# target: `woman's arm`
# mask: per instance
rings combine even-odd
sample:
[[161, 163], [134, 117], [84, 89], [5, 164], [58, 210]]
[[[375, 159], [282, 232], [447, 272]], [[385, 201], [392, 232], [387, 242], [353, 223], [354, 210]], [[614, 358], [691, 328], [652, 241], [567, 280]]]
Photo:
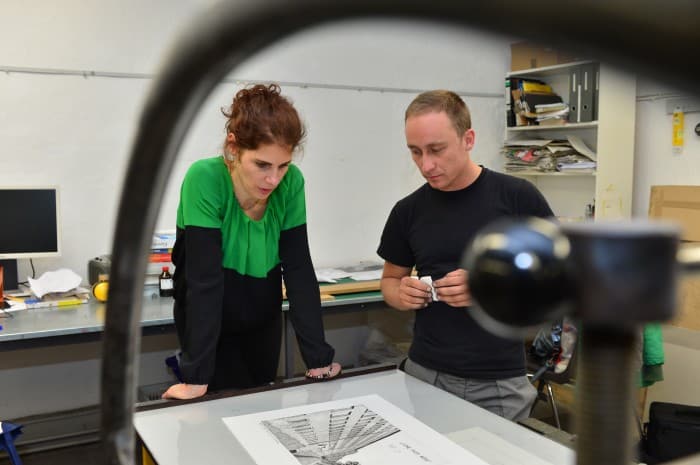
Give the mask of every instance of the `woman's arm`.
[[219, 337], [222, 311], [224, 281], [222, 268], [221, 233], [220, 229], [188, 226], [185, 231], [178, 230], [178, 240], [185, 241], [184, 248], [178, 243], [173, 252], [173, 260], [176, 266], [176, 324], [181, 347], [180, 368], [184, 383], [172, 386], [162, 397], [183, 399], [197, 397], [206, 393], [207, 386], [214, 373], [216, 358], [216, 349]]
[[294, 327], [302, 356], [307, 367], [312, 368], [326, 367], [331, 364], [334, 356], [334, 349], [326, 342], [322, 320], [319, 289], [309, 250], [306, 223], [281, 232], [279, 248], [283, 274], [289, 304], [290, 317]]

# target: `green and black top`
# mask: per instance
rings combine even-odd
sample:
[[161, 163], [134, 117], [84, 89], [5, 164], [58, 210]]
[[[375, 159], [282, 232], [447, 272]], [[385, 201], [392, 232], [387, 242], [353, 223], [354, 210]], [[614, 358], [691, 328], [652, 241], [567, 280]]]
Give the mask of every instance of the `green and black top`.
[[193, 384], [207, 384], [214, 372], [217, 342], [221, 333], [235, 334], [257, 327], [281, 315], [281, 279], [283, 274], [290, 305], [290, 315], [305, 363], [309, 368], [330, 365], [334, 355], [333, 348], [325, 342], [321, 316], [319, 290], [309, 252], [307, 231], [303, 174], [292, 163], [280, 184], [270, 195], [263, 217], [255, 221], [245, 214], [235, 197], [232, 180], [221, 156], [197, 161], [188, 170], [182, 185], [177, 216], [177, 236], [173, 254], [176, 306], [185, 306], [185, 322], [176, 321], [182, 351], [181, 368], [184, 381]]

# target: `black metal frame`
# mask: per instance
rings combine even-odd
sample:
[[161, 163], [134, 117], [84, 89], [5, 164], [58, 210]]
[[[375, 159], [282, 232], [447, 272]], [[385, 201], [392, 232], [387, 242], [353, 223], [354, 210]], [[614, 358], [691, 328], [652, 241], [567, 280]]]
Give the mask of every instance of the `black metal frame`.
[[[140, 343], [139, 322], [146, 254], [162, 197], [179, 147], [202, 102], [227, 73], [265, 46], [305, 28], [336, 20], [367, 17], [416, 19], [483, 28], [507, 34], [542, 39], [626, 66], [631, 66], [651, 76], [670, 71], [674, 73], [667, 81], [695, 93], [696, 62], [688, 57], [695, 56], [700, 37], [700, 13], [694, 0], [641, 1], [617, 0], [540, 0], [535, 8], [523, 8], [522, 2], [513, 0], [432, 1], [418, 0], [295, 0], [291, 2], [278, 0], [242, 0], [234, 2], [224, 2], [206, 13], [173, 48], [173, 53], [152, 89], [138, 126], [119, 206], [110, 273], [110, 299], [107, 307], [102, 378], [101, 430], [106, 464], [133, 464], [134, 451], [133, 410], [135, 395], [135, 362]], [[465, 72], [469, 72], [469, 63], [465, 63]]]

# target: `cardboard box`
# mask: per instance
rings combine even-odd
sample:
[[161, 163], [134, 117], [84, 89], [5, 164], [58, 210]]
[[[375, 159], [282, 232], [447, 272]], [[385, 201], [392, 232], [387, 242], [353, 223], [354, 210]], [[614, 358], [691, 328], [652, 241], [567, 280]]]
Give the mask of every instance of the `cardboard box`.
[[[700, 331], [700, 277], [694, 276], [681, 278], [678, 295], [678, 307], [674, 318], [670, 323], [675, 326], [693, 330]], [[700, 243], [692, 243], [687, 246], [700, 247]]]
[[[700, 248], [700, 186], [651, 186], [649, 210], [649, 218], [671, 221], [681, 226], [681, 238], [684, 242], [681, 246], [685, 248]], [[700, 277], [696, 276], [682, 277], [679, 285], [677, 297], [678, 309], [671, 325], [700, 331]]]
[[530, 42], [520, 42], [511, 44], [511, 71], [514, 71], [533, 68], [537, 68], [572, 62], [581, 59], [570, 53], [560, 51], [550, 47], [537, 44]]
[[677, 224], [681, 227], [681, 239], [685, 241], [700, 242], [700, 186], [652, 186], [651, 191], [649, 209], [649, 217], [673, 222]]

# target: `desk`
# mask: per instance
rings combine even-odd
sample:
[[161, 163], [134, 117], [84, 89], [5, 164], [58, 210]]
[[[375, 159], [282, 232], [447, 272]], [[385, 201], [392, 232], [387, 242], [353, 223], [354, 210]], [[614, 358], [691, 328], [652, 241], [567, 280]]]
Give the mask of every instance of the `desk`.
[[[72, 343], [100, 341], [103, 330], [106, 304], [91, 300], [88, 304], [59, 308], [53, 307], [29, 309], [12, 312], [13, 318], [6, 317], [0, 319], [3, 328], [0, 332], [0, 352], [25, 348], [44, 347]], [[141, 325], [144, 336], [174, 331], [174, 322], [172, 313], [173, 299], [159, 297], [157, 288], [146, 286], [142, 303]], [[380, 307], [384, 306], [381, 293], [377, 292], [350, 294], [339, 296], [332, 300], [321, 302], [325, 313], [365, 311], [373, 307]], [[294, 330], [288, 319], [288, 302], [284, 301], [282, 308], [284, 317], [284, 349], [285, 377], [293, 376], [293, 366], [294, 352], [293, 348]]]
[[[538, 458], [554, 465], [572, 465], [575, 459], [573, 451], [528, 429], [495, 415], [395, 369], [391, 370], [340, 378], [329, 382], [309, 383], [288, 387], [283, 383], [271, 389], [255, 393], [177, 405], [162, 401], [155, 402], [155, 407], [167, 407], [134, 413], [134, 422], [137, 435], [159, 465], [189, 465], [195, 463], [214, 465], [235, 463], [241, 465], [254, 463], [243, 447], [230, 432], [221, 418], [373, 394], [377, 394], [442, 434], [456, 433], [472, 427], [479, 427]], [[498, 463], [499, 450], [483, 450], [478, 454], [489, 463]]]
[[[106, 304], [91, 300], [87, 304], [65, 307], [49, 307], [20, 310], [11, 313], [12, 317], [5, 317], [0, 319], [3, 329], [0, 333], [0, 351], [5, 351], [26, 348], [44, 347], [69, 343], [89, 342], [101, 340], [106, 310]], [[152, 334], [174, 331], [172, 311], [172, 298], [159, 298], [157, 289], [145, 288], [142, 306], [141, 324], [144, 334]]]

